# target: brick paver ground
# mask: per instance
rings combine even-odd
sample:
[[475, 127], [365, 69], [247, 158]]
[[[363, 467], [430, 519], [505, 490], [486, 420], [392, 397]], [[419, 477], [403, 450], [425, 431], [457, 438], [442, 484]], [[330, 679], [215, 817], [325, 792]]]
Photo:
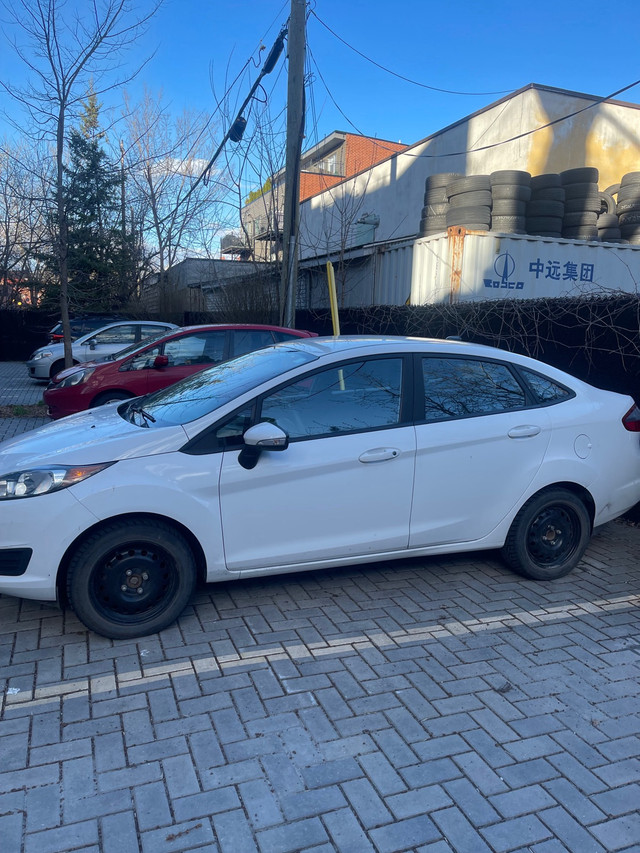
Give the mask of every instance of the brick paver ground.
[[640, 851], [640, 614], [640, 530], [613, 522], [597, 532], [582, 565], [567, 578], [546, 585], [514, 577], [492, 553], [403, 561], [203, 587], [175, 627], [136, 642], [110, 641], [85, 631], [70, 611], [0, 596], [0, 853], [185, 853], [192, 850], [226, 853], [340, 853], [417, 851], [427, 853]]

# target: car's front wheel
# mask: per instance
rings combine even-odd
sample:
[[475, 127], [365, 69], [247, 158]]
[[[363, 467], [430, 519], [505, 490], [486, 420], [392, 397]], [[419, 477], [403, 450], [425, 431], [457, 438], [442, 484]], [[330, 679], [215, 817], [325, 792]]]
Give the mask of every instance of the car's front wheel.
[[507, 564], [518, 573], [535, 580], [550, 580], [562, 577], [573, 570], [583, 555], [591, 537], [591, 519], [583, 501], [567, 489], [558, 488], [548, 490], [533, 497], [522, 507], [511, 525], [502, 553]]
[[81, 543], [70, 560], [67, 576], [67, 592], [70, 604], [84, 625], [99, 634], [114, 639], [129, 639], [157, 632], [174, 622], [188, 603], [196, 584], [196, 564], [191, 548], [180, 533], [161, 522], [152, 520], [130, 520], [114, 521], [88, 537]]

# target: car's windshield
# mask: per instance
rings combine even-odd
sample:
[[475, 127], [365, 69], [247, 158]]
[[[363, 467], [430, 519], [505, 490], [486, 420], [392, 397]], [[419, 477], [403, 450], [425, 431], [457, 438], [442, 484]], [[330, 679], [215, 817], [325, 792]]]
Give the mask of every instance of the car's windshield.
[[290, 344], [280, 344], [246, 354], [197, 373], [164, 389], [135, 400], [119, 409], [123, 417], [140, 426], [163, 426], [185, 424], [206, 415], [265, 382], [297, 367], [316, 360], [316, 356], [306, 351], [292, 348]]
[[159, 339], [165, 337], [169, 334], [169, 330], [165, 330], [148, 336], [141, 341], [131, 344], [124, 348], [114, 353], [111, 353], [101, 358], [100, 361], [113, 361], [118, 360], [145, 348], [150, 344]]

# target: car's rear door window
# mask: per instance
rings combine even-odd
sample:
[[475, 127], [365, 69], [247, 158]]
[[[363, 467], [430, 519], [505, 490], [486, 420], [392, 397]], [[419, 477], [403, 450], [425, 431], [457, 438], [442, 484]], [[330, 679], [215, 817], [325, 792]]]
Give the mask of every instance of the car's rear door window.
[[164, 354], [169, 358], [169, 366], [194, 365], [194, 364], [211, 365], [221, 362], [224, 356], [226, 333], [223, 329], [214, 331], [201, 331], [191, 334], [184, 335], [178, 338], [168, 341], [164, 345]]
[[231, 358], [251, 352], [273, 344], [274, 338], [271, 330], [250, 329], [232, 330], [232, 337], [230, 357]]
[[424, 421], [436, 421], [497, 413], [525, 407], [527, 403], [525, 392], [508, 366], [497, 362], [468, 358], [444, 357], [424, 357], [422, 361], [424, 392]]

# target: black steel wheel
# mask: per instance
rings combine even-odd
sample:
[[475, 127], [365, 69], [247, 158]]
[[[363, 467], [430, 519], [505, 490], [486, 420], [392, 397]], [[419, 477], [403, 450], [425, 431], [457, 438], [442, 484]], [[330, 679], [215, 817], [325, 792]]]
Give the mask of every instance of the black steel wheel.
[[529, 578], [540, 580], [553, 580], [564, 576], [573, 570], [583, 555], [591, 536], [591, 520], [585, 504], [572, 492], [558, 488], [545, 491], [531, 498], [520, 510], [513, 522], [502, 550], [503, 557], [508, 565], [517, 572]]
[[171, 624], [181, 613], [192, 595], [196, 581], [196, 567], [193, 554], [186, 540], [175, 530], [159, 521], [151, 520], [124, 520], [113, 522], [89, 537], [77, 549], [70, 560], [67, 576], [67, 592], [70, 604], [84, 625], [97, 633], [113, 639], [129, 639], [157, 632]]

